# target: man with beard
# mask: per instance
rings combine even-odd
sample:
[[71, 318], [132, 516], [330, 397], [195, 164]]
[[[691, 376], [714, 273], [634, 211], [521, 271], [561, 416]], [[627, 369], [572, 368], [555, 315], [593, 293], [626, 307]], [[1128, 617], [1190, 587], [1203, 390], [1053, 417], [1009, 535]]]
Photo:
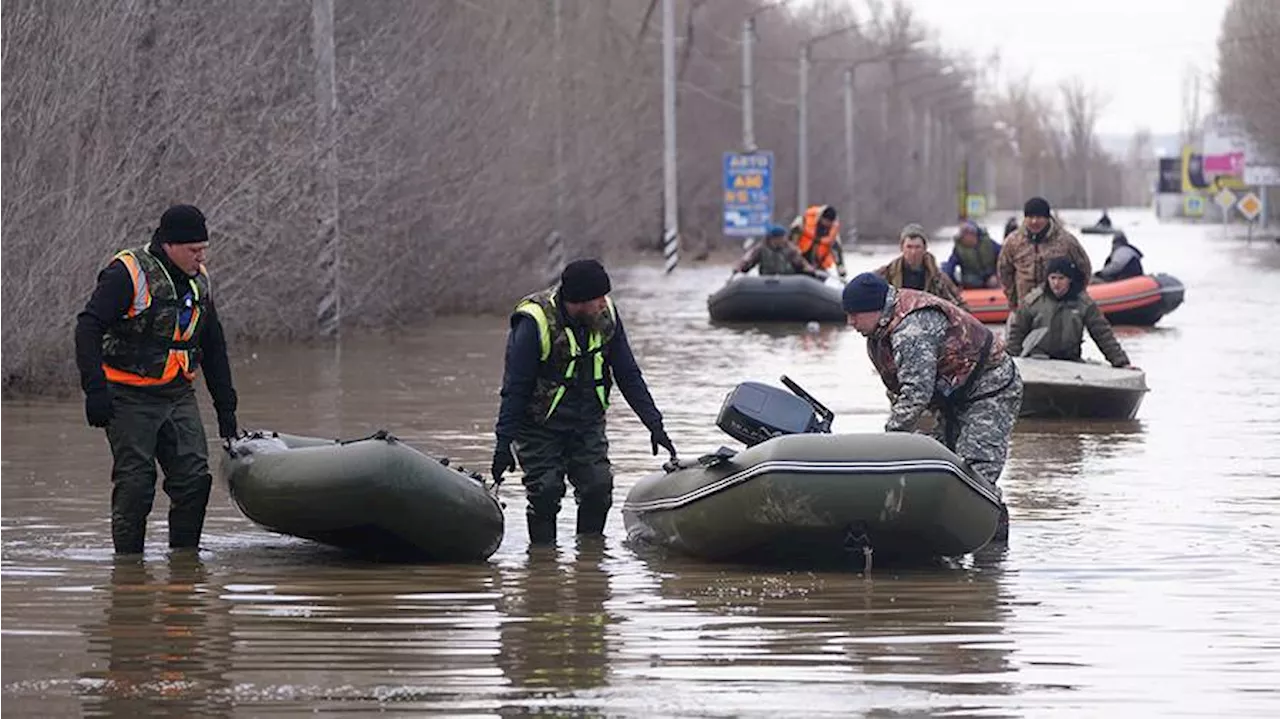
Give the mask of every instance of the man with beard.
[[169, 497], [168, 538], [171, 549], [198, 550], [211, 488], [206, 438], [193, 383], [202, 369], [214, 406], [220, 438], [232, 438], [237, 432], [237, 403], [223, 330], [212, 296], [210, 279], [204, 264], [210, 243], [204, 215], [193, 205], [175, 205], [164, 211], [148, 245], [119, 252], [99, 274], [94, 291], [76, 321], [75, 354], [85, 398], [86, 418], [90, 426], [104, 428], [113, 458], [112, 470], [111, 523], [114, 550], [117, 555], [137, 555], [143, 553], [147, 520], [153, 505], [158, 463], [164, 474], [163, 489]]
[[557, 285], [521, 299], [511, 316], [492, 470], [496, 483], [520, 461], [528, 504], [526, 514], [531, 544], [554, 544], [556, 535], [556, 518], [566, 491], [565, 478], [573, 485], [578, 506], [577, 534], [602, 536], [612, 499], [613, 483], [604, 421], [611, 387], [615, 379], [624, 397], [650, 433], [653, 455], [663, 446], [674, 458], [676, 451], [663, 426], [663, 419], [646, 385], [612, 300], [610, 279], [602, 265], [594, 260], [578, 260], [566, 266]]
[[927, 249], [928, 235], [921, 225], [913, 223], [905, 225], [900, 234], [900, 256], [874, 272], [895, 288], [918, 290], [940, 297], [966, 310], [966, 305], [954, 283], [939, 269], [936, 259]]
[[1041, 197], [1033, 197], [1024, 204], [1024, 224], [1007, 237], [1000, 253], [997, 266], [1001, 285], [1008, 299], [1010, 311], [1017, 309], [1023, 299], [1046, 279], [1048, 262], [1057, 257], [1066, 257], [1072, 260], [1087, 278], [1092, 272], [1088, 255], [1077, 239], [1052, 217], [1049, 202]]
[[[892, 407], [884, 429], [889, 432], [912, 432], [925, 412], [934, 411], [939, 421], [931, 434], [965, 461], [975, 474], [995, 485], [1006, 463], [1012, 430], [1021, 407], [1023, 385], [1015, 363], [1005, 353], [1002, 341], [970, 314], [940, 298], [921, 291], [894, 288], [874, 273], [860, 273], [844, 288], [842, 300], [849, 324], [867, 339], [867, 351], [891, 398]], [[1007, 510], [1003, 512], [997, 538], [1007, 537]]]
[[1108, 361], [1115, 367], [1131, 367], [1129, 360], [1097, 304], [1084, 291], [1084, 275], [1070, 259], [1062, 257], [1049, 261], [1046, 282], [1027, 295], [1023, 304], [1011, 317], [1006, 348], [1009, 355], [1080, 361], [1083, 335], [1086, 328]]

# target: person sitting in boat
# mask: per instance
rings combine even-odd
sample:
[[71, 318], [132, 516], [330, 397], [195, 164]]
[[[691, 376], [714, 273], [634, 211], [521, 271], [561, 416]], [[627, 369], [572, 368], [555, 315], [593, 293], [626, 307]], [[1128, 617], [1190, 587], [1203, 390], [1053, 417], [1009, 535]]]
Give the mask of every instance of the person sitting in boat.
[[1096, 227], [1101, 228], [1110, 229], [1112, 226], [1112, 222], [1106, 209], [1104, 209], [1102, 215], [1095, 224]]
[[958, 268], [960, 272], [959, 284], [963, 288], [999, 288], [999, 280], [997, 274], [997, 264], [1001, 245], [993, 240], [985, 230], [972, 221], [964, 221], [955, 239], [955, 245], [949, 258], [942, 266], [942, 271], [946, 278], [954, 280]]
[[843, 281], [847, 276], [840, 237], [840, 228], [836, 209], [828, 205], [816, 205], [808, 208], [802, 216], [797, 216], [791, 226], [791, 234], [799, 250], [812, 265], [821, 270], [828, 271], [835, 268]]
[[733, 269], [734, 273], [745, 273], [758, 266], [759, 275], [807, 274], [823, 281], [828, 277], [824, 271], [816, 269], [792, 243], [785, 228], [773, 224], [764, 240], [753, 245], [735, 265]]
[[935, 257], [927, 250], [928, 234], [920, 224], [909, 223], [900, 232], [900, 256], [888, 264], [877, 269], [875, 273], [894, 287], [923, 291], [940, 297], [964, 309], [968, 309], [959, 291], [954, 284], [939, 268]]
[[493, 480], [500, 483], [505, 472], [513, 470], [519, 457], [528, 504], [526, 512], [530, 544], [554, 544], [557, 518], [566, 489], [565, 476], [573, 486], [578, 504], [577, 534], [602, 535], [612, 501], [613, 485], [605, 427], [605, 414], [612, 385], [615, 379], [625, 399], [649, 431], [653, 455], [663, 446], [674, 458], [676, 451], [663, 426], [663, 417], [654, 402], [634, 356], [615, 306], [608, 295], [612, 288], [609, 277], [600, 262], [583, 259], [567, 264], [557, 285], [521, 299], [511, 316], [492, 467]]
[[[884, 429], [889, 432], [913, 431], [922, 415], [933, 409], [939, 418], [932, 435], [964, 460], [977, 475], [994, 484], [998, 480], [1007, 459], [1011, 433], [1021, 407], [1023, 387], [1017, 367], [1005, 353], [1003, 340], [971, 315], [944, 299], [917, 290], [894, 288], [874, 273], [863, 273], [852, 279], [843, 291], [842, 300], [849, 324], [867, 339], [868, 354], [891, 397], [892, 407]], [[1002, 516], [1001, 534], [1007, 535], [1007, 509]]]
[[1144, 275], [1145, 273], [1141, 260], [1143, 253], [1128, 242], [1126, 235], [1122, 232], [1117, 232], [1112, 238], [1112, 250], [1103, 267], [1093, 275], [1096, 282], [1111, 282]]
[[1010, 321], [1006, 349], [1010, 355], [1073, 361], [1081, 361], [1083, 334], [1086, 329], [1108, 361], [1115, 367], [1131, 367], [1130, 362], [1101, 310], [1085, 291], [1084, 276], [1076, 264], [1066, 257], [1058, 257], [1048, 263], [1049, 274], [1044, 284], [1028, 294], [1023, 305], [1013, 313]]
[[1093, 272], [1088, 256], [1080, 242], [1053, 217], [1048, 201], [1040, 197], [1033, 197], [1024, 204], [1024, 223], [1006, 238], [997, 263], [1000, 284], [1006, 296], [1011, 311], [1019, 307], [1022, 299], [1046, 280], [1046, 264], [1053, 258], [1065, 256], [1071, 259], [1087, 278]]

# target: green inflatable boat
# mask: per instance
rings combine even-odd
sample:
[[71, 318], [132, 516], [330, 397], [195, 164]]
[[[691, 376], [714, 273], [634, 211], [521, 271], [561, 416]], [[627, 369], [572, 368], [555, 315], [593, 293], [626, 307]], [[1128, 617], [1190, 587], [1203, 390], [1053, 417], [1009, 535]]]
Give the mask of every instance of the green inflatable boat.
[[673, 460], [663, 470], [643, 478], [631, 489], [622, 510], [629, 539], [636, 543], [656, 545], [708, 560], [813, 564], [849, 559], [911, 561], [967, 555], [990, 541], [997, 530], [1002, 504], [1000, 490], [971, 472], [962, 459], [928, 436], [908, 433], [830, 435], [832, 413], [785, 378], [781, 378], [799, 397], [761, 383], [743, 383], [728, 394], [717, 425], [749, 447], [739, 453], [724, 447], [693, 462]]
[[474, 561], [487, 559], [501, 543], [505, 527], [500, 503], [477, 475], [466, 473], [427, 456], [382, 431], [366, 439], [343, 442], [275, 433], [255, 432], [229, 442], [220, 470], [234, 501], [245, 516], [268, 530], [307, 539], [373, 557], [433, 561]]

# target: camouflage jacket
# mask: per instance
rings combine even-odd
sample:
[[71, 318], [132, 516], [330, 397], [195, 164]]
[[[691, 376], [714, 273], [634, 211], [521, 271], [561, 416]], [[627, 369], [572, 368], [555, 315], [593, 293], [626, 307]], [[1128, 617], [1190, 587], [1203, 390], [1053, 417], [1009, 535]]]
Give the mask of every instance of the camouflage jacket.
[[[1129, 360], [1099, 307], [1086, 293], [1082, 292], [1072, 299], [1060, 299], [1042, 285], [1026, 296], [1023, 306], [1013, 313], [1008, 331], [1007, 350], [1012, 356], [1026, 356], [1042, 353], [1053, 359], [1080, 361], [1084, 330], [1086, 329], [1106, 358], [1113, 366], [1121, 367], [1129, 365]], [[1045, 330], [1040, 335], [1027, 344], [1028, 335], [1035, 330]]]
[[1089, 257], [1077, 239], [1062, 227], [1057, 219], [1051, 219], [1042, 239], [1035, 241], [1029, 238], [1025, 227], [1020, 227], [1008, 236], [1001, 250], [997, 263], [999, 279], [1012, 310], [1019, 306], [1021, 298], [1027, 297], [1031, 291], [1042, 284], [1047, 278], [1047, 265], [1050, 260], [1063, 256], [1069, 257], [1079, 268], [1084, 277], [1089, 277], [1092, 273]]
[[[924, 257], [923, 264], [925, 278], [923, 291], [942, 298], [964, 309], [968, 308], [960, 292], [952, 280], [942, 273], [932, 253], [926, 252]], [[893, 287], [902, 289], [904, 280], [904, 259], [900, 256], [888, 264], [877, 269], [875, 273], [886, 280]]]
[[942, 405], [966, 385], [979, 362], [984, 345], [990, 341], [988, 365], [996, 364], [1004, 352], [1004, 343], [971, 315], [950, 304], [924, 292], [891, 288], [877, 330], [868, 339], [868, 353], [889, 392], [895, 397], [885, 431], [911, 431], [925, 409]]

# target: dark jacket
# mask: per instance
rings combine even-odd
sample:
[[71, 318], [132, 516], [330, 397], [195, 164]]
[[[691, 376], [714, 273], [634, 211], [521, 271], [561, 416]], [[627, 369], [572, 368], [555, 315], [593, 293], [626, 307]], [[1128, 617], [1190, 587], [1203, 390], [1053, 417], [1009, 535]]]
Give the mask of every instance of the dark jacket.
[[[941, 268], [942, 273], [950, 279], [955, 280], [955, 271], [958, 267], [961, 272], [959, 283], [962, 288], [984, 288], [987, 279], [997, 274], [998, 260], [1002, 246], [983, 231], [979, 236], [977, 246], [971, 249], [963, 246], [957, 237], [951, 254]], [[989, 265], [983, 262], [983, 258], [989, 255], [991, 259]]]
[[1105, 282], [1115, 281], [1144, 275], [1145, 273], [1141, 260], [1143, 254], [1135, 247], [1126, 243], [1115, 244], [1104, 265], [1094, 276], [1099, 280]]
[[[125, 315], [133, 299], [133, 285], [127, 269], [121, 261], [115, 259], [99, 273], [96, 286], [89, 300], [77, 317], [75, 332], [75, 354], [82, 388], [86, 393], [109, 386], [103, 370], [103, 337], [109, 327]], [[237, 396], [233, 386], [224, 332], [217, 314], [216, 306], [211, 299], [206, 316], [201, 321], [199, 344], [201, 352], [201, 366], [217, 413], [236, 412]], [[190, 381], [180, 377], [169, 384], [159, 387], [140, 389], [163, 395], [186, 391], [190, 388]], [[184, 276], [183, 272], [172, 263], [160, 247], [153, 242], [149, 249], [154, 256], [158, 257], [173, 277]]]
[[[495, 431], [499, 441], [513, 441], [518, 435], [520, 426], [528, 418], [527, 409], [533, 395], [539, 368], [541, 350], [537, 323], [527, 315], [517, 314], [513, 317], [507, 345], [500, 406]], [[616, 327], [612, 338], [603, 348], [606, 364], [611, 368], [614, 380], [627, 402], [649, 431], [662, 428], [663, 418], [652, 398], [630, 346], [620, 315], [615, 315]], [[594, 392], [594, 386], [589, 380], [569, 383], [564, 399], [548, 423], [550, 427], [569, 429], [587, 424], [603, 422], [603, 409]], [[580, 345], [586, 347], [586, 329], [568, 318], [558, 305], [562, 321], [574, 329]], [[577, 379], [581, 380], [586, 376], [580, 372]]]

